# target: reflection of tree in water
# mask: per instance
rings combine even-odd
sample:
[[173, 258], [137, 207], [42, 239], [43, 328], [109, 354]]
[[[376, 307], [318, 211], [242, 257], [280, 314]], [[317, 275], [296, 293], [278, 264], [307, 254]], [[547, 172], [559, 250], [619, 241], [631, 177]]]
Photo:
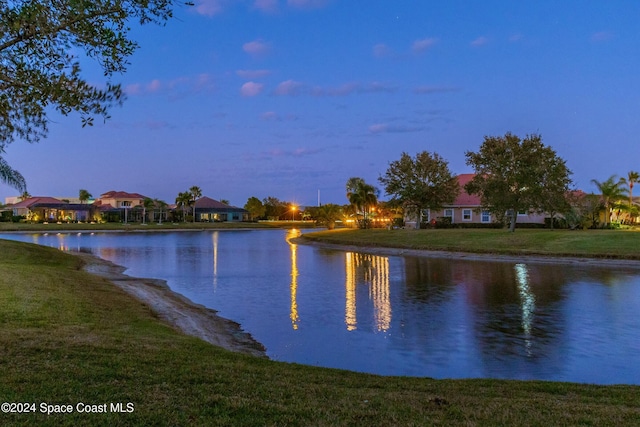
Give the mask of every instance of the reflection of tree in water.
[[563, 297], [563, 285], [572, 278], [574, 272], [561, 266], [549, 265], [535, 265], [443, 259], [405, 258], [406, 297], [415, 302], [431, 306], [462, 292], [468, 310], [458, 315], [469, 317], [466, 326], [473, 329], [479, 353], [488, 362], [514, 356], [533, 358], [540, 354], [547, 357], [557, 343], [556, 339], [560, 335], [558, 321], [558, 306]]

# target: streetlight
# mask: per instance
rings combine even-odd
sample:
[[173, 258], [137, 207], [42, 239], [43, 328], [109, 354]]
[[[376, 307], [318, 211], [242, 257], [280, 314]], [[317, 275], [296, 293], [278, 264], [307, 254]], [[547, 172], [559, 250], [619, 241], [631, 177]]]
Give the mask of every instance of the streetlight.
[[292, 215], [292, 222], [295, 218], [295, 212], [297, 208], [294, 206], [291, 207]]

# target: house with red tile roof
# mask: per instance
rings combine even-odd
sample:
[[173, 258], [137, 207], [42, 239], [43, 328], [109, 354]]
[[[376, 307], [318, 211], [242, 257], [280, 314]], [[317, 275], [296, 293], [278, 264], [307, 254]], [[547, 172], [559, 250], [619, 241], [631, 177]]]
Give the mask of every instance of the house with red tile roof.
[[101, 194], [93, 204], [97, 206], [110, 206], [117, 209], [124, 208], [132, 208], [136, 206], [142, 206], [146, 196], [136, 193], [130, 193], [122, 191], [108, 191], [108, 192]]
[[31, 197], [10, 206], [14, 216], [25, 216], [28, 220], [38, 222], [56, 222], [63, 221], [67, 222], [74, 221], [89, 221], [92, 208], [90, 204], [70, 203], [66, 201], [50, 197]]
[[[448, 218], [452, 224], [491, 224], [497, 221], [494, 215], [487, 210], [482, 209], [480, 196], [474, 194], [470, 194], [465, 191], [464, 187], [474, 176], [474, 174], [461, 174], [456, 177], [460, 188], [460, 192], [453, 203], [449, 205], [445, 205], [442, 210], [434, 211], [426, 209], [422, 212], [422, 223], [437, 221], [441, 218]], [[517, 223], [520, 224], [526, 223], [531, 224], [544, 224], [545, 214], [524, 211], [518, 213]], [[417, 221], [406, 221], [408, 227], [418, 227]]]
[[109, 221], [140, 221], [142, 214], [144, 201], [147, 197], [138, 193], [131, 193], [123, 191], [112, 191], [101, 194], [92, 205]]

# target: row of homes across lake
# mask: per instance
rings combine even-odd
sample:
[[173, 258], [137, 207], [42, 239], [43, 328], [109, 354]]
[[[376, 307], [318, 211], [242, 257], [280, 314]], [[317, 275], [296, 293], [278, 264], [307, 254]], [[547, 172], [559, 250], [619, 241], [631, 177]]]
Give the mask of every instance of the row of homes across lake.
[[75, 198], [31, 197], [22, 200], [16, 197], [7, 199], [4, 211], [10, 211], [14, 217], [23, 217], [30, 221], [37, 222], [82, 222], [115, 221], [122, 222], [169, 221], [179, 217], [195, 214], [195, 221], [204, 222], [249, 221], [249, 212], [242, 208], [228, 205], [208, 197], [202, 197], [196, 200], [193, 205], [182, 208], [172, 204], [167, 204], [153, 200], [141, 194], [121, 191], [108, 191], [96, 199], [91, 199], [85, 202]]

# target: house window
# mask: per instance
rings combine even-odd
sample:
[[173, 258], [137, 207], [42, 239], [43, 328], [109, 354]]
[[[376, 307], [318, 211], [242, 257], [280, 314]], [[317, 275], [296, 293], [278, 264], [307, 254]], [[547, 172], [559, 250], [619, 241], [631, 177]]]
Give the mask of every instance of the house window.
[[122, 201], [121, 203], [121, 207], [131, 207], [131, 201]]
[[470, 209], [463, 209], [462, 212], [462, 217], [463, 221], [471, 221], [472, 219], [472, 210]]
[[453, 209], [449, 208], [450, 209], [444, 209], [444, 217], [448, 217], [453, 218]]
[[484, 223], [489, 223], [491, 220], [491, 215], [489, 211], [485, 210], [483, 210], [481, 214], [481, 222]]
[[524, 210], [519, 211], [517, 212], [518, 216], [526, 216], [527, 214], [528, 213]]
[[239, 217], [239, 213], [235, 213], [235, 211], [232, 215], [232, 219], [235, 221], [239, 220], [240, 219]]

